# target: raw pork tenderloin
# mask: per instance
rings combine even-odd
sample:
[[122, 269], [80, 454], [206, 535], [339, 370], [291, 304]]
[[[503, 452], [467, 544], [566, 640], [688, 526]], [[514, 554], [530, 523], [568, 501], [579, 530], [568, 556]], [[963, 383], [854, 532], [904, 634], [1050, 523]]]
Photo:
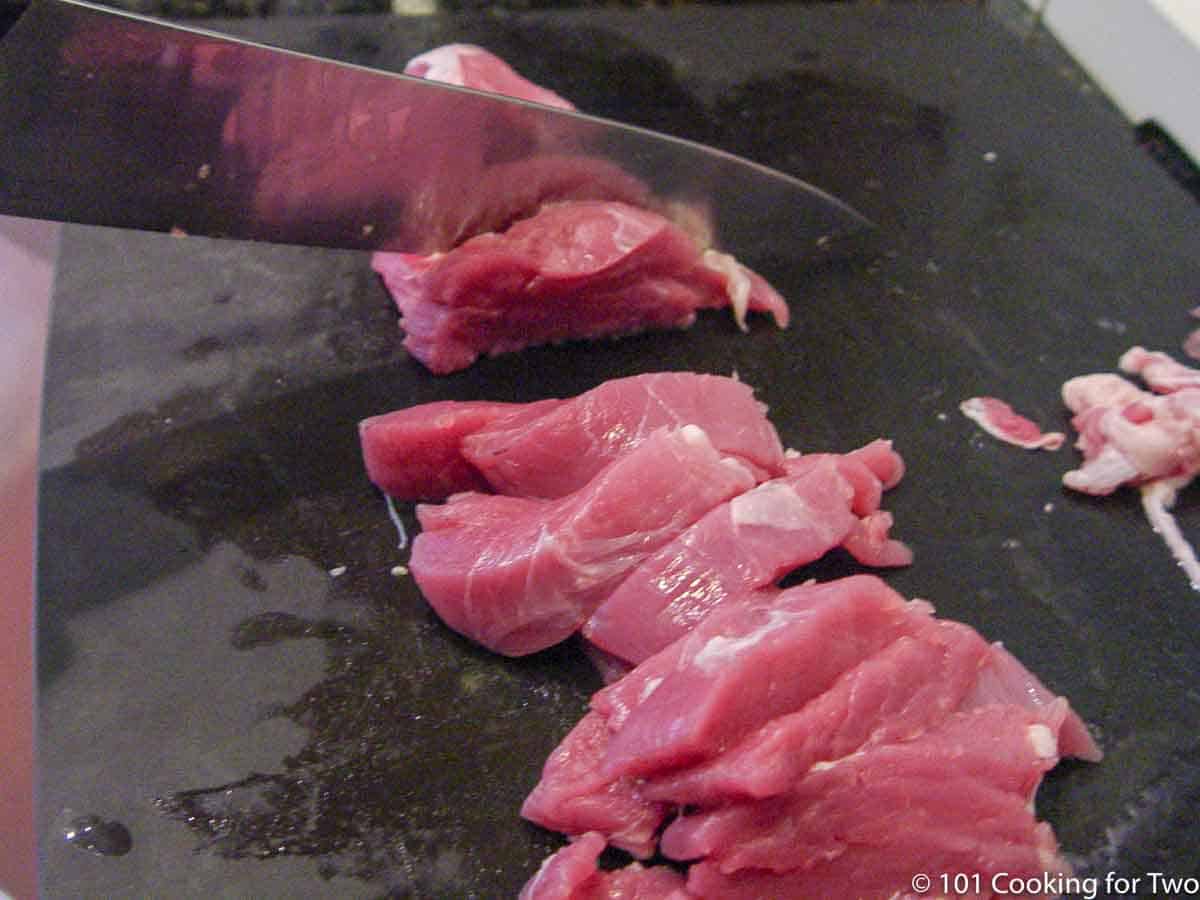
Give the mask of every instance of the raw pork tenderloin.
[[[646, 330], [690, 327], [700, 309], [729, 306], [743, 330], [747, 311], [769, 312], [781, 328], [789, 321], [786, 301], [759, 275], [708, 245], [704, 226], [695, 226], [696, 214], [680, 215], [681, 225], [652, 208], [656, 203], [640, 183], [599, 160], [554, 154], [498, 164], [475, 163], [463, 176], [472, 179], [479, 209], [460, 225], [453, 250], [426, 255], [379, 252], [372, 263], [400, 310], [406, 348], [431, 371], [443, 375], [469, 366], [481, 355], [494, 355], [554, 341], [619, 336]], [[504, 62], [476, 46], [448, 45], [416, 57], [405, 70], [410, 74], [569, 109], [570, 103], [516, 75]]]

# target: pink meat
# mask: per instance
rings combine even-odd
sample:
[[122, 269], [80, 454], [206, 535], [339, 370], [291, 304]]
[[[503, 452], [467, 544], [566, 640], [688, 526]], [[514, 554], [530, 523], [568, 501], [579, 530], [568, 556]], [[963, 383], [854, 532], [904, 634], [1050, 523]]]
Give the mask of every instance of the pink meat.
[[605, 871], [598, 868], [597, 860], [605, 845], [602, 836], [593, 833], [582, 836], [545, 860], [537, 873], [522, 889], [518, 900], [686, 900], [691, 896], [686, 890], [684, 876], [666, 866], [645, 867], [635, 862], [619, 870]]
[[728, 377], [683, 372], [663, 372], [612, 379], [572, 399], [513, 404], [478, 401], [443, 401], [417, 405], [364, 420], [358, 427], [367, 476], [386, 493], [401, 500], [439, 500], [465, 490], [485, 490], [520, 496], [555, 498], [579, 489], [604, 467], [660, 427], [692, 424], [704, 429], [720, 453], [740, 459], [761, 478], [782, 471], [783, 452], [778, 435], [749, 386]]
[[879, 510], [859, 520], [850, 535], [844, 540], [842, 546], [860, 563], [877, 568], [890, 568], [910, 565], [913, 561], [913, 555], [909, 546], [889, 536], [894, 523], [892, 514], [885, 510]]
[[894, 450], [892, 441], [884, 439], [876, 439], [865, 445], [842, 456], [863, 463], [879, 480], [883, 490], [890, 490], [899, 483], [905, 473], [905, 465], [902, 457]]
[[769, 604], [733, 607], [704, 619], [692, 632], [644, 664], [668, 656], [674, 664], [660, 676], [656, 666], [636, 669], [606, 692], [637, 693], [636, 702], [628, 702], [629, 712], [610, 739], [602, 769], [611, 779], [630, 774], [645, 776], [692, 764], [713, 756], [773, 718], [795, 711], [831, 687], [839, 676], [913, 628], [926, 614], [924, 604], [909, 603], [874, 576], [853, 576], [835, 582], [805, 585], [778, 593]]
[[721, 453], [739, 459], [761, 477], [781, 473], [784, 453], [778, 435], [750, 386], [729, 377], [684, 372], [660, 372], [610, 380], [562, 404], [535, 421], [509, 424], [499, 421], [462, 440], [463, 454], [497, 492], [555, 498], [579, 487], [601, 469], [663, 426], [699, 425]]
[[993, 397], [974, 397], [962, 402], [960, 406], [961, 412], [994, 437], [1007, 443], [1026, 449], [1058, 450], [1065, 441], [1065, 435], [1059, 432], [1044, 433], [1035, 422], [1017, 413], [1008, 403]]
[[574, 201], [548, 205], [502, 232], [477, 235], [448, 253], [429, 256], [378, 253], [372, 261], [400, 310], [407, 349], [434, 373], [444, 374], [470, 366], [481, 354], [494, 355], [548, 342], [628, 334], [649, 329], [686, 328], [693, 323], [699, 309], [725, 307], [770, 312], [782, 328], [788, 321], [787, 303], [760, 276], [700, 246], [683, 229], [657, 213], [623, 203], [602, 201]]
[[655, 851], [655, 834], [672, 811], [685, 811], [662, 831], [660, 851], [682, 861], [693, 860], [688, 889], [697, 896], [763, 897], [890, 896], [916, 871], [988, 871], [983, 862], [1014, 874], [1060, 870], [1053, 831], [1033, 818], [1032, 796], [1041, 777], [1063, 754], [1096, 760], [1100, 751], [1077, 715], [999, 644], [989, 644], [968, 626], [934, 618], [927, 603], [906, 601], [873, 576], [855, 576], [834, 582], [760, 591], [755, 603], [719, 609], [690, 632], [593, 696], [592, 710], [553, 755], [522, 812], [540, 825], [578, 835], [594, 830], [644, 859]]
[[[440, 244], [445, 247], [477, 234], [507, 229], [514, 221], [533, 215], [546, 203], [565, 200], [615, 200], [638, 206], [652, 207], [656, 202], [645, 184], [607, 160], [580, 154], [573, 144], [560, 148], [556, 135], [542, 128], [518, 109], [511, 109], [503, 126], [490, 128], [488, 138], [495, 146], [474, 149], [479, 156], [474, 169], [457, 173], [468, 187], [470, 200], [461, 204], [455, 232]], [[404, 69], [406, 74], [564, 109], [575, 109], [568, 100], [520, 76], [502, 59], [479, 47], [467, 44], [444, 45], [413, 58]], [[521, 152], [531, 142], [539, 148], [532, 158]], [[379, 254], [376, 263], [386, 269], [390, 254]], [[506, 141], [512, 146], [506, 154]]]
[[[488, 130], [512, 132], [513, 149], [489, 147], [485, 158], [472, 156], [470, 146], [456, 151], [462, 158], [441, 169], [458, 170], [471, 195], [449, 204], [457, 209], [449, 224], [437, 222], [440, 246], [459, 245], [446, 254], [376, 253], [372, 263], [400, 310], [407, 349], [433, 372], [443, 374], [470, 366], [481, 354], [494, 355], [548, 342], [622, 335], [644, 330], [689, 327], [699, 309], [729, 306], [742, 329], [747, 311], [768, 311], [782, 328], [790, 318], [786, 302], [761, 276], [708, 246], [706, 218], [693, 211], [671, 212], [675, 222], [651, 210], [660, 205], [641, 182], [600, 159], [577, 156], [571, 146], [556, 151], [554, 133], [532, 133], [519, 108], [513, 110], [511, 128]], [[407, 73], [570, 109], [566, 100], [523, 79], [490, 53], [469, 45], [448, 45], [411, 60]], [[455, 188], [425, 174], [446, 196]], [[524, 154], [531, 140], [540, 152], [531, 159]]]
[[[998, 874], [1025, 877], [1069, 871], [1046, 828], [1038, 823], [1029, 804], [1043, 776], [1059, 760], [1055, 733], [1026, 710], [1011, 706], [993, 706], [956, 714], [910, 741], [881, 745], [814, 767], [783, 796], [728, 805], [678, 818], [663, 832], [662, 853], [678, 860], [703, 859], [724, 877], [747, 870], [787, 875], [801, 886], [810, 874], [823, 883], [829, 866], [844, 874], [851, 867], [861, 874], [841, 883], [856, 896], [887, 896], [911, 886], [914, 873], [978, 872], [985, 883]], [[877, 860], [885, 854], [904, 870], [877, 870]], [[963, 868], [940, 869], [948, 860], [962, 864]], [[873, 882], [864, 895], [862, 877]]]
[[1054, 731], [1057, 736], [1061, 755], [1091, 761], [1100, 761], [1102, 754], [1083, 721], [1071, 708], [1066, 699], [1053, 693], [1031, 672], [999, 643], [992, 644], [969, 694], [963, 699], [962, 710], [998, 705], [1017, 706], [1036, 716]]
[[544, 860], [538, 871], [524, 886], [519, 895], [519, 900], [575, 900], [580, 897], [588, 882], [593, 880], [598, 873], [597, 860], [605, 848], [605, 840], [600, 834], [585, 834]]
[[531, 404], [522, 404], [480, 401], [440, 401], [407, 408], [369, 418], [359, 424], [360, 444], [367, 475], [384, 493], [401, 500], [440, 500], [454, 493], [489, 490], [490, 486], [482, 474], [462, 456], [461, 445], [463, 438], [499, 421], [522, 422], [542, 415], [559, 403], [555, 399]]
[[[442, 245], [459, 231], [461, 219], [474, 217], [476, 203], [467, 188], [486, 172], [485, 148], [468, 140], [447, 147], [437, 115], [456, 116], [464, 133], [484, 134], [490, 123], [470, 98], [443, 97], [440, 107], [409, 103], [383, 82], [378, 90], [362, 91], [361, 84], [329, 79], [311, 65], [264, 70], [254, 80], [239, 81], [239, 95], [222, 126], [223, 166], [216, 174], [221, 177], [239, 176], [252, 184], [255, 213], [263, 223], [296, 221], [317, 222], [348, 219], [371, 231], [403, 222], [409, 230], [397, 235], [403, 245]], [[404, 207], [395, 199], [422, 195], [433, 200], [420, 208]], [[373, 159], [371, 166], [347, 165], [347, 160]], [[219, 82], [216, 72], [208, 75]]]
[[448, 626], [498, 652], [518, 656], [549, 647], [571, 635], [626, 573], [717, 504], [751, 487], [754, 479], [742, 465], [718, 454], [701, 429], [690, 426], [657, 431], [632, 451], [620, 457], [579, 490], [556, 501], [471, 493], [457, 495], [441, 506], [420, 505], [417, 511], [423, 531], [415, 540], [409, 566], [424, 596]]
[[654, 854], [658, 831], [668, 811], [666, 804], [647, 801], [641, 796], [637, 780], [629, 776], [613, 779], [606, 777], [600, 769], [610, 736], [608, 724], [600, 714], [589, 711], [564, 739], [547, 760], [538, 783], [522, 805], [521, 816], [545, 828], [572, 836], [601, 832], [609, 843], [644, 860]]
[[881, 480], [873, 470], [852, 454], [814, 453], [800, 455], [793, 451], [786, 456], [784, 464], [786, 474], [793, 477], [806, 475], [828, 464], [832, 464], [840, 476], [846, 480], [852, 489], [851, 511], [857, 516], [865, 516], [879, 509], [884, 489]]
[[[1028, 863], [1029, 851], [1026, 847], [1013, 848], [998, 844], [968, 843], [961, 838], [934, 825], [909, 828], [896, 832], [891, 843], [884, 847], [864, 847], [816, 869], [780, 874], [749, 870], [723, 876], [716, 863], [701, 862], [689, 868], [687, 886], [691, 896], [707, 900], [812, 900], [816, 898], [853, 898], [857, 900], [948, 900], [990, 900], [994, 897], [1018, 897], [1024, 900], [1049, 899], [1060, 895], [1052, 889], [1058, 876], [1069, 873], [1035, 872], [1029, 881], [1016, 881], [1022, 865]], [[904, 885], [911, 885], [915, 870], [909, 860], [922, 857], [936, 873], [975, 873], [975, 860], [985, 854], [1012, 877], [997, 880], [1003, 894], [991, 891], [988, 878], [979, 879], [984, 891], [961, 894], [940, 892], [940, 881], [933, 881], [933, 892], [904, 889]], [[1048, 824], [1036, 825], [1032, 837], [1041, 852], [1054, 859], [1058, 845]], [[1045, 880], [1049, 880], [1052, 893], [1036, 891]], [[1033, 885], [1035, 892], [1019, 891], [1012, 885]], [[949, 847], [936, 854], [929, 849], [940, 843]]]
[[653, 852], [655, 832], [668, 806], [647, 798], [640, 790], [638, 777], [667, 771], [712, 755], [769, 720], [819, 695], [845, 670], [927, 616], [924, 604], [909, 604], [874, 577], [856, 576], [829, 584], [763, 592], [758, 603], [718, 611], [699, 624], [696, 629], [592, 697], [592, 711], [553, 754], [521, 813], [534, 822], [572, 835], [599, 830], [615, 844], [643, 858]]
[[685, 875], [663, 865], [645, 867], [637, 863], [633, 863], [621, 869], [604, 873], [594, 891], [586, 895], [585, 900], [688, 900], [694, 896], [687, 892]]
[[835, 460], [839, 473], [854, 486], [854, 497], [852, 510], [858, 518], [851, 530], [841, 542], [841, 546], [861, 564], [879, 568], [907, 566], [913, 562], [913, 553], [906, 544], [890, 536], [894, 522], [891, 513], [879, 508], [883, 491], [891, 489], [900, 481], [904, 472], [903, 459], [894, 450], [890, 441], [879, 439], [847, 454], [816, 454], [794, 455], [785, 460], [785, 470], [792, 475], [803, 474], [827, 459]]
[[573, 104], [555, 93], [522, 77], [504, 61], [483, 48], [469, 44], [457, 43], [440, 46], [412, 58], [405, 67], [404, 74], [507, 96], [565, 109], [574, 109]]
[[[747, 311], [769, 312], [781, 327], [788, 323], [787, 303], [762, 277], [708, 246], [708, 223], [693, 210], [668, 219], [651, 210], [658, 205], [642, 182], [597, 158], [575, 155], [576, 148], [556, 148], [554, 134], [532, 131], [520, 109], [513, 109], [509, 127], [489, 127], [488, 136], [511, 133], [511, 149], [500, 143], [473, 154], [470, 145], [427, 154], [438, 162], [432, 173], [398, 174], [399, 179], [425, 178], [442, 204], [455, 210], [447, 222], [430, 223], [440, 246], [459, 245], [446, 254], [377, 253], [371, 261], [400, 310], [406, 348], [433, 372], [449, 373], [471, 365], [480, 355], [506, 353], [540, 343], [688, 327], [702, 308], [729, 306], [742, 329]], [[465, 44], [450, 44], [412, 60], [407, 73], [570, 109], [570, 102], [523, 79], [491, 53]], [[386, 126], [412, 132], [412, 125], [387, 122]], [[449, 184], [446, 173], [456, 173], [462, 184]], [[528, 157], [530, 143], [539, 151]]]
[[641, 796], [652, 802], [711, 805], [737, 799], [764, 798], [784, 793], [816, 764], [845, 757], [864, 748], [910, 739], [939, 723], [960, 706], [978, 677], [979, 669], [992, 648], [965, 624], [931, 620], [913, 635], [904, 636], [843, 674], [830, 689], [797, 711], [772, 720], [720, 755], [696, 766], [647, 780], [640, 788]]
[[836, 463], [829, 460], [801, 474], [768, 481], [718, 507], [635, 569], [595, 612], [582, 629], [585, 637], [603, 649], [636, 664], [674, 642], [730, 596], [742, 598], [746, 593], [772, 584], [793, 568], [815, 561], [849, 536], [857, 521], [851, 509], [855, 493], [849, 482], [840, 475]]

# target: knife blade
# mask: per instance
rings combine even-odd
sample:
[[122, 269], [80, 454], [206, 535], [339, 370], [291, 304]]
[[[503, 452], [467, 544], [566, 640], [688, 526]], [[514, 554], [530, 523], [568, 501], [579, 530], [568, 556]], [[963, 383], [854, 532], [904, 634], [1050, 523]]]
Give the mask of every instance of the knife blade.
[[473, 233], [498, 228], [540, 203], [579, 196], [625, 200], [660, 207], [730, 252], [757, 256], [772, 252], [799, 258], [871, 227], [869, 221], [842, 201], [799, 179], [708, 146], [594, 116], [298, 53], [73, 0], [36, 0], [0, 43], [0, 213], [84, 224], [333, 247], [429, 252], [446, 249]]

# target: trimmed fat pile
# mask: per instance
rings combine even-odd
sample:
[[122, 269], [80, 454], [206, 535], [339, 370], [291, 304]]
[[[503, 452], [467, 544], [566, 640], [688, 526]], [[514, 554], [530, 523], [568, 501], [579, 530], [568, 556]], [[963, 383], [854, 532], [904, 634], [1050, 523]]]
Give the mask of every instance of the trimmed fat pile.
[[[1032, 800], [1044, 774], [1066, 755], [1096, 761], [1101, 755], [1079, 715], [1006, 650], [960, 623], [937, 618], [930, 603], [904, 598], [871, 573], [784, 587], [786, 575], [836, 549], [866, 566], [907, 565], [912, 552], [894, 537], [882, 500], [903, 477], [903, 461], [886, 439], [841, 454], [787, 452], [749, 386], [718, 376], [669, 371], [610, 381], [576, 397], [525, 404], [439, 402], [390, 413], [361, 423], [366, 472], [385, 493], [422, 502], [409, 568], [426, 598], [449, 626], [497, 652], [521, 656], [574, 636], [602, 660], [608, 683], [550, 757], [519, 813], [570, 839], [530, 880], [521, 895], [528, 900], [623, 898], [888, 898], [909, 896], [914, 874], [969, 872], [1024, 880], [1033, 896], [1054, 896], [1053, 885], [1071, 873], [1049, 825], [1036, 819]], [[597, 861], [608, 846], [634, 857], [626, 866], [603, 870]]]

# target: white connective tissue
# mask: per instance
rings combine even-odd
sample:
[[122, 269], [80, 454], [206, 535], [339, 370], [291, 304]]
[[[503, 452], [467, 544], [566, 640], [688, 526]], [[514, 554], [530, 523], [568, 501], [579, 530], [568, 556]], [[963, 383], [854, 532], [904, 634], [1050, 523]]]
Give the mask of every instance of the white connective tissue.
[[408, 536], [404, 525], [395, 506], [393, 498], [385, 494], [386, 505], [390, 518], [397, 530], [399, 539], [398, 548], [402, 550], [406, 548], [408, 544]]

